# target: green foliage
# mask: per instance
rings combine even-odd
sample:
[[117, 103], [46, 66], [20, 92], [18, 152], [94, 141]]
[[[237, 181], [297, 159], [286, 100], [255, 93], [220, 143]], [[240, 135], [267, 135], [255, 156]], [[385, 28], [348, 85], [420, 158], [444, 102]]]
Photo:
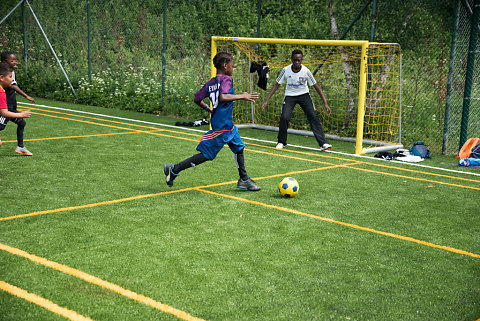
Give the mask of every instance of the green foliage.
[[[15, 11], [0, 27], [0, 50], [13, 50], [21, 60], [17, 76], [22, 87], [32, 96], [72, 101], [114, 108], [131, 109], [152, 113], [162, 113], [186, 117], [199, 117], [203, 113], [191, 101], [193, 94], [209, 77], [210, 39], [212, 35], [256, 37], [257, 33], [257, 14], [258, 0], [189, 0], [167, 0], [166, 65], [162, 66], [163, 32], [163, 1], [146, 0], [140, 1], [111, 0], [90, 2], [90, 19], [92, 83], [88, 82], [88, 51], [86, 1], [82, 0], [57, 0], [53, 1], [29, 1], [70, 79], [78, 97], [74, 97], [31, 13], [25, 7], [28, 56], [28, 74], [24, 69], [23, 41], [21, 8]], [[395, 0], [391, 1], [378, 1], [376, 21], [375, 40], [379, 42], [399, 42], [403, 50], [404, 106], [415, 106], [415, 125], [406, 124], [404, 141], [420, 135], [434, 136], [437, 147], [442, 129], [442, 107], [445, 103], [447, 59], [450, 44], [453, 1], [432, 1]], [[332, 39], [327, 11], [328, 0], [277, 1], [262, 0], [260, 37], [324, 39]], [[334, 1], [336, 19], [341, 34], [365, 4], [357, 0]], [[348, 33], [346, 39], [369, 39], [371, 24], [371, 4]], [[18, 0], [3, 0], [0, 9], [0, 17], [4, 16], [17, 4]], [[165, 71], [165, 87], [162, 86], [163, 67]], [[433, 128], [424, 134], [422, 128]], [[436, 115], [434, 126], [429, 121]]]

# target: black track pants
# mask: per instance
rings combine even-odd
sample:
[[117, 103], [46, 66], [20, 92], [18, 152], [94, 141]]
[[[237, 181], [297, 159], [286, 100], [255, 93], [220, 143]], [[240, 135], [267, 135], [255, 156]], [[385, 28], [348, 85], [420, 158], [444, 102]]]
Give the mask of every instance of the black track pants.
[[282, 106], [282, 110], [280, 120], [278, 136], [278, 142], [287, 145], [287, 132], [292, 113], [293, 110], [296, 104], [300, 105], [304, 112], [310, 125], [312, 131], [320, 147], [324, 145], [322, 144], [329, 143], [325, 137], [323, 128], [317, 116], [313, 102], [309, 93], [301, 95], [297, 96], [285, 96]]

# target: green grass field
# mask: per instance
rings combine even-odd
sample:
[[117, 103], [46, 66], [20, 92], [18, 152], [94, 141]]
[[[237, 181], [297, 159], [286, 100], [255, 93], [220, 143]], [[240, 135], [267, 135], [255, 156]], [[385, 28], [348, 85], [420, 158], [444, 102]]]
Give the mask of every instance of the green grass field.
[[[457, 162], [452, 157], [438, 156], [421, 164], [433, 167], [419, 167], [344, 154], [355, 150], [352, 144], [333, 142], [335, 152], [322, 152], [289, 146], [286, 150], [276, 150], [273, 144], [259, 140], [275, 141], [276, 133], [256, 130], [240, 130], [247, 144], [245, 155], [248, 173], [263, 188], [259, 193], [236, 189], [238, 175], [232, 154], [226, 146], [216, 159], [181, 173], [171, 189], [164, 182], [163, 163], [176, 163], [194, 154], [201, 132], [132, 121], [136, 120], [173, 125], [177, 119], [40, 100], [43, 104], [126, 118], [120, 119], [36, 106], [27, 107], [34, 112], [25, 129], [26, 146], [35, 156], [26, 157], [15, 154], [15, 125], [10, 123], [2, 133], [0, 189], [0, 320], [275, 320], [478, 320], [480, 316], [480, 179], [478, 168], [462, 169], [446, 164]], [[295, 177], [300, 185], [300, 193], [293, 200], [279, 197], [276, 184], [285, 176]], [[315, 148], [314, 138], [289, 135], [289, 143]], [[443, 170], [437, 167], [464, 171], [464, 173]]]

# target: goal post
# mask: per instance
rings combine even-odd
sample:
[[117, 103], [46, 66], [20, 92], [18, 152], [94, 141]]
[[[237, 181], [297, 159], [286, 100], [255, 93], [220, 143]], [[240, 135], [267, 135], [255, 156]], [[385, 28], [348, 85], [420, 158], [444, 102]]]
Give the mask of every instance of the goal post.
[[364, 41], [361, 45], [361, 53], [360, 74], [359, 91], [357, 118], [356, 143], [355, 153], [359, 155], [362, 151], [363, 134], [364, 124], [365, 107], [366, 91], [367, 63], [367, 55], [368, 41]]
[[[234, 121], [238, 127], [245, 127], [272, 130], [278, 130], [283, 94], [283, 85], [270, 100], [269, 105], [262, 111], [258, 107], [265, 99], [281, 69], [291, 63], [291, 52], [295, 49], [301, 49], [304, 54], [303, 64], [311, 70], [324, 93], [332, 112], [329, 116], [316, 92], [311, 93], [318, 116], [323, 126], [327, 138], [355, 142], [355, 153], [360, 154], [401, 147], [400, 138], [400, 78], [401, 52], [398, 44], [380, 44], [357, 40], [327, 40], [227, 37], [212, 36], [211, 49], [212, 61], [217, 52], [224, 51], [233, 54], [235, 62], [234, 84], [236, 92], [257, 92], [260, 96], [255, 104], [243, 101], [237, 101], [234, 111]], [[288, 132], [312, 136], [307, 119], [300, 108], [294, 108]], [[258, 74], [250, 71], [251, 62], [264, 62], [270, 69], [266, 91], [257, 86]], [[211, 77], [215, 76], [216, 71], [211, 61]]]

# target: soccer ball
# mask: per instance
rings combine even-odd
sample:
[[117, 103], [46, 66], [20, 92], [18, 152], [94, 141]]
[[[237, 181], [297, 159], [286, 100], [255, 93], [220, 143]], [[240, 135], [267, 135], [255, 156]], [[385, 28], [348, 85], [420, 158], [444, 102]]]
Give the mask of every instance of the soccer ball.
[[294, 178], [290, 177], [286, 177], [281, 180], [278, 185], [278, 188], [281, 195], [286, 198], [291, 198], [296, 196], [299, 190], [299, 185], [297, 181]]

